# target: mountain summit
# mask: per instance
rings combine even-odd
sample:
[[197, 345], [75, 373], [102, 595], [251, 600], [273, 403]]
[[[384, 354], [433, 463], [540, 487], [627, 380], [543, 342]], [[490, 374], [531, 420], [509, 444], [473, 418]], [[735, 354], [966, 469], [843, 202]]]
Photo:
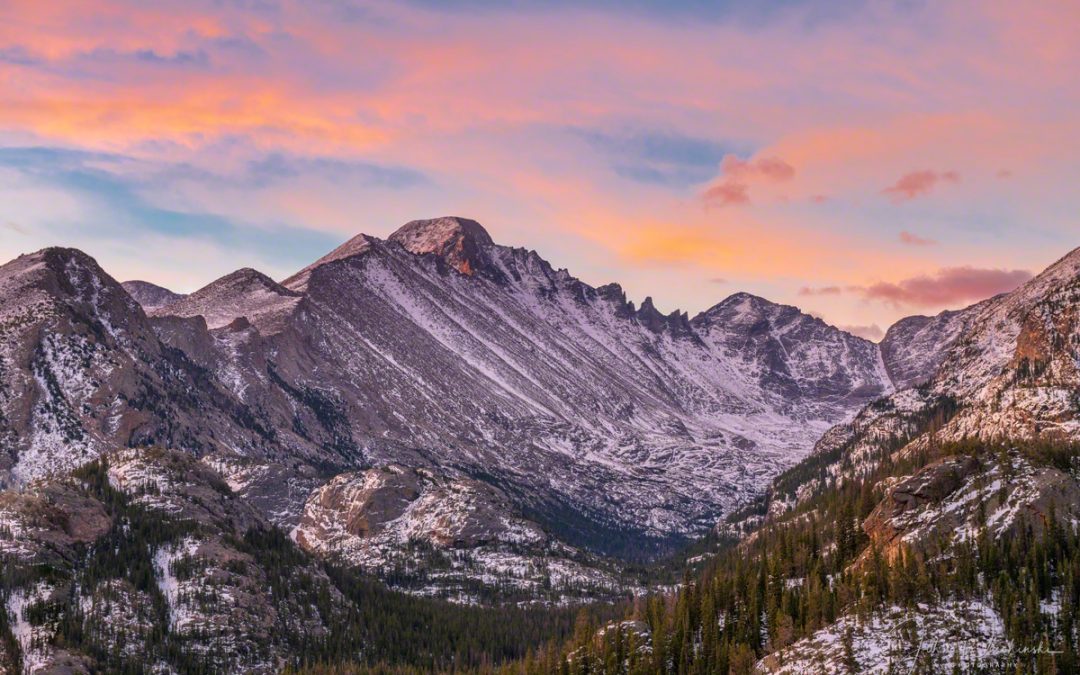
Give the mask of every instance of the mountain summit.
[[389, 241], [398, 243], [409, 252], [419, 255], [432, 254], [460, 273], [470, 276], [480, 271], [492, 271], [491, 262], [486, 250], [495, 244], [487, 231], [475, 220], [457, 217], [443, 217], [434, 219], [410, 221], [389, 236]]

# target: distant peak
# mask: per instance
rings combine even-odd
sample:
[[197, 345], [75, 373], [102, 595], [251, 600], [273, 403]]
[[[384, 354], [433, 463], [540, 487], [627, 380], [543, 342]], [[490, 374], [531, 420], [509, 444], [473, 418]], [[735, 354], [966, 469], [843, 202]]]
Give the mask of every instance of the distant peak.
[[279, 284], [263, 273], [251, 268], [242, 268], [223, 276], [191, 294], [176, 301], [150, 311], [151, 316], [174, 316], [185, 317], [202, 316], [210, 329], [226, 327], [239, 317], [243, 317], [264, 329], [268, 324], [261, 319], [270, 316], [277, 316], [290, 310], [296, 303], [301, 294]]
[[738, 303], [749, 303], [753, 305], [762, 305], [769, 306], [777, 304], [766, 299], [747, 292], [736, 292], [721, 302], [720, 305], [728, 305]]
[[165, 306], [181, 299], [185, 296], [153, 283], [141, 280], [130, 280], [121, 283], [122, 287], [146, 310]]
[[250, 267], [239, 269], [224, 276], [213, 282], [207, 287], [241, 284], [248, 285], [254, 283], [276, 290], [280, 288], [280, 285], [267, 275]]
[[495, 245], [487, 231], [475, 220], [457, 217], [441, 217], [441, 218], [411, 221], [390, 235], [389, 241], [398, 243], [406, 250], [416, 255], [434, 255], [441, 259], [459, 272], [471, 276], [489, 268], [489, 259], [485, 249]]

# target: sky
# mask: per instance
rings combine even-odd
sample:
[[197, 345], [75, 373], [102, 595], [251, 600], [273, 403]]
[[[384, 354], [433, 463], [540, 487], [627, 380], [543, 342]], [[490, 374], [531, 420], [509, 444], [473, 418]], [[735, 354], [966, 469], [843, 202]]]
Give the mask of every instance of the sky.
[[118, 279], [141, 278], [187, 293], [239, 267], [254, 267], [282, 279], [360, 231], [382, 237], [411, 219], [457, 214], [479, 220], [499, 243], [530, 248], [592, 285], [618, 280], [637, 303], [651, 295], [660, 310], [701, 311], [740, 290], [792, 305], [875, 340], [897, 318], [956, 308], [1015, 287], [1080, 244], [1080, 5], [1075, 0], [817, 1], [599, 0], [591, 3], [476, 0], [156, 0], [4, 0], [0, 5], [0, 260], [54, 244], [82, 248]]

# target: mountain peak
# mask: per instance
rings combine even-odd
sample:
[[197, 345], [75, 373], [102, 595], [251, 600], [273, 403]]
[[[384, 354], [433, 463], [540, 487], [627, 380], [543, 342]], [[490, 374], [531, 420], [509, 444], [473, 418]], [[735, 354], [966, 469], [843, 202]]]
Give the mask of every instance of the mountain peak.
[[390, 235], [389, 240], [398, 242], [409, 251], [416, 254], [433, 253], [442, 254], [448, 246], [452, 246], [463, 240], [478, 247], [489, 246], [495, 244], [486, 229], [475, 220], [453, 216], [430, 219], [413, 220], [407, 223]]
[[151, 314], [157, 316], [175, 316], [188, 317], [200, 315], [204, 317], [209, 328], [219, 328], [227, 325], [242, 316], [259, 325], [259, 320], [269, 316], [276, 316], [291, 309], [299, 300], [300, 294], [279, 284], [263, 273], [251, 268], [241, 268], [222, 277], [193, 293], [173, 303], [151, 310]]
[[390, 235], [389, 241], [395, 242], [411, 253], [418, 255], [433, 254], [461, 273], [470, 276], [488, 267], [489, 259], [484, 249], [495, 245], [487, 231], [477, 222], [471, 219], [456, 217], [442, 217], [433, 219], [415, 220], [406, 224]]
[[295, 274], [282, 282], [282, 285], [293, 290], [303, 290], [313, 270], [328, 263], [361, 255], [372, 249], [373, 243], [377, 240], [366, 234], [360, 234], [355, 236]]
[[182, 299], [185, 295], [176, 293], [164, 287], [142, 280], [129, 280], [122, 283], [123, 288], [146, 310], [162, 307]]
[[736, 322], [757, 321], [765, 314], [785, 307], [764, 298], [745, 292], [738, 292], [729, 296], [720, 302], [695, 316], [692, 323], [696, 325], [710, 325], [717, 322]]
[[1041, 278], [1048, 277], [1060, 279], [1068, 279], [1080, 276], [1080, 248], [1076, 248], [1052, 264], [1035, 278]]

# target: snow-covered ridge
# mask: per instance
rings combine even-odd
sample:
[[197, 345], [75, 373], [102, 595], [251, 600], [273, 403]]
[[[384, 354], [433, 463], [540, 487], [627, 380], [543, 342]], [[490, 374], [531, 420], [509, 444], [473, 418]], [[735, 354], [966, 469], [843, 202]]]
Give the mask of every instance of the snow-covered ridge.
[[221, 328], [240, 318], [266, 325], [292, 309], [299, 300], [300, 295], [280, 285], [256, 270], [245, 268], [222, 277], [196, 292], [172, 302], [153, 308], [149, 313], [159, 316], [179, 316], [184, 317], [203, 316], [209, 329]]
[[[849, 421], [867, 403], [894, 391], [894, 378], [918, 379], [966, 334], [949, 315], [914, 326], [918, 351], [880, 348], [797, 310], [738, 293], [691, 320], [683, 312], [661, 313], [648, 301], [636, 308], [617, 285], [592, 288], [530, 251], [495, 244], [479, 224], [458, 217], [409, 223], [385, 241], [361, 234], [280, 285], [254, 270], [240, 270], [146, 316], [138, 305], [88, 257], [73, 251], [36, 254], [0, 267], [0, 286], [20, 289], [0, 301], [3, 352], [0, 433], [14, 439], [16, 467], [1, 467], [22, 481], [75, 465], [111, 447], [152, 443], [222, 459], [219, 466], [239, 466], [234, 459], [273, 469], [248, 471], [268, 517], [291, 526], [299, 520], [305, 499], [288, 485], [312, 489], [335, 474], [392, 463], [452, 471], [496, 487], [556, 537], [605, 552], [652, 551], [705, 531], [720, 517], [761, 494], [777, 474], [806, 456], [826, 430]], [[1034, 405], [1063, 404], [1058, 387], [1045, 393], [1016, 393]], [[67, 423], [82, 445], [57, 441], [56, 433]], [[46, 332], [62, 336], [59, 346], [42, 338]]]

